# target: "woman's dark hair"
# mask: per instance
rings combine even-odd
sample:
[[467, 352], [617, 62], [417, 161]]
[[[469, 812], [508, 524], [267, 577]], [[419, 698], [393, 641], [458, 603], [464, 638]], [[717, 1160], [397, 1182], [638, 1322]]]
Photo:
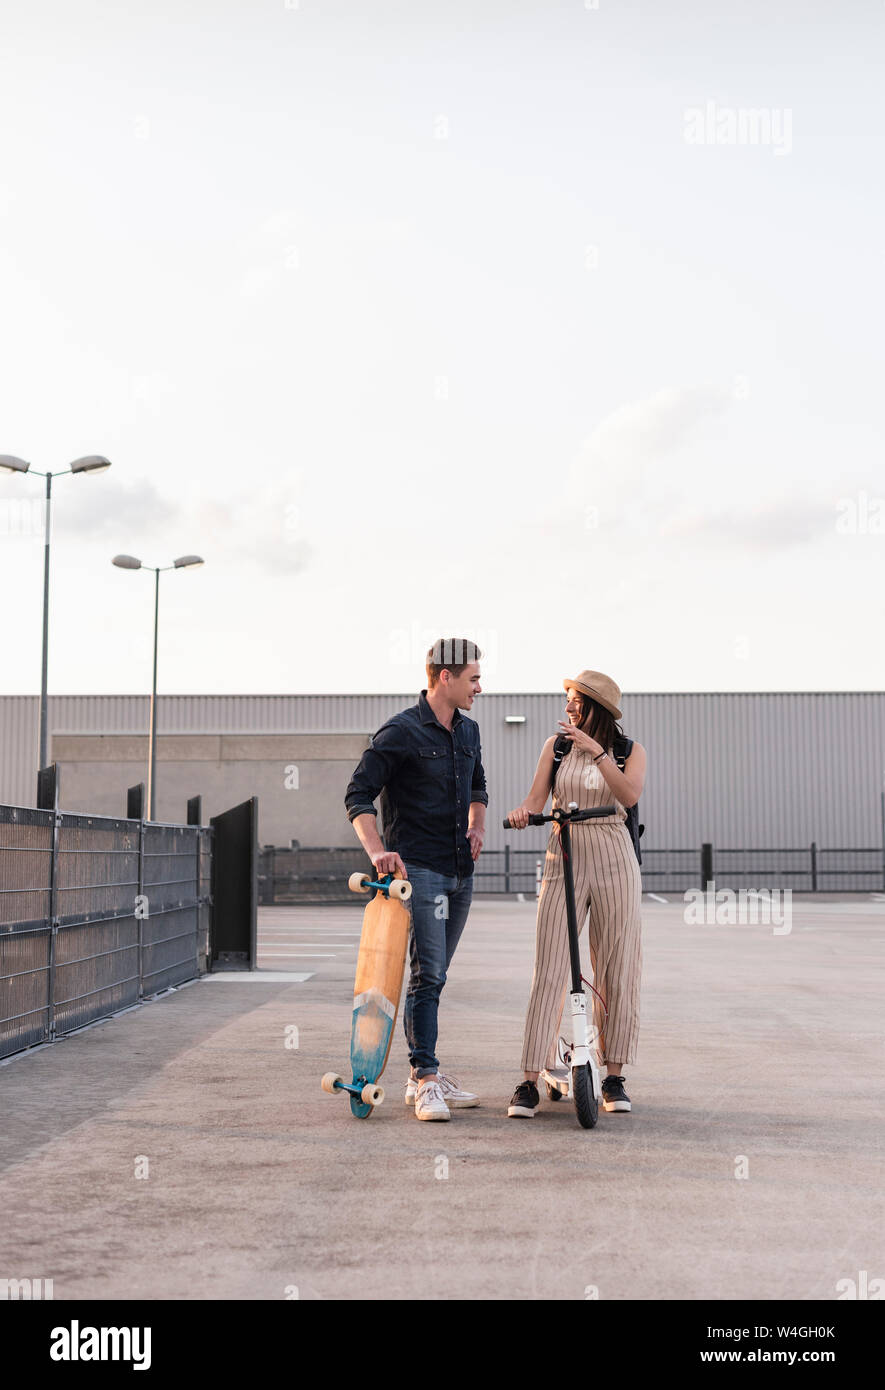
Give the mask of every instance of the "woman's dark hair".
[[612, 749], [616, 737], [623, 738], [623, 731], [611, 713], [589, 696], [582, 692], [575, 692], [581, 706], [581, 716], [577, 726], [597, 742], [607, 751]]

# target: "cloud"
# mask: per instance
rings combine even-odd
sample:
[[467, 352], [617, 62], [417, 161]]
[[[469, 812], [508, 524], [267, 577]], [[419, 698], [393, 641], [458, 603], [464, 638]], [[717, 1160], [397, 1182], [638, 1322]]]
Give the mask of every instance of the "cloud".
[[733, 402], [733, 393], [724, 387], [709, 384], [680, 388], [666, 388], [643, 400], [620, 407], [604, 419], [585, 442], [577, 468], [583, 474], [596, 468], [632, 472], [672, 451], [685, 441], [703, 418], [724, 411]]
[[659, 533], [663, 521], [684, 503], [689, 484], [678, 473], [678, 451], [691, 442], [702, 422], [725, 411], [733, 401], [732, 390], [713, 384], [664, 389], [644, 399], [624, 405], [605, 417], [586, 440], [570, 469], [570, 497], [573, 508], [588, 528], [640, 537]]
[[95, 475], [83, 474], [66, 485], [63, 506], [53, 508], [53, 527], [63, 534], [88, 534], [90, 538], [115, 536], [124, 544], [128, 536], [137, 536], [146, 530], [151, 533], [166, 527], [175, 519], [177, 512], [176, 504], [147, 479], [115, 479], [113, 469], [108, 473]]
[[397, 248], [409, 240], [415, 229], [414, 221], [406, 218], [358, 217], [335, 221], [310, 221], [295, 209], [283, 207], [256, 225], [247, 238], [245, 248], [247, 264], [238, 282], [238, 295], [250, 303], [262, 300], [272, 286], [282, 286], [285, 276], [316, 260], [350, 255], [361, 247], [380, 247]]
[[312, 552], [305, 539], [307, 529], [302, 512], [300, 473], [291, 469], [263, 486], [226, 496], [210, 496], [193, 489], [166, 495], [147, 478], [114, 482], [112, 473], [90, 478], [87, 474], [67, 486], [64, 505], [53, 512], [53, 524], [60, 535], [76, 536], [106, 545], [110, 551], [135, 553], [148, 564], [167, 563], [181, 551], [197, 552], [218, 563], [233, 562], [239, 569], [244, 563], [274, 574], [296, 574], [306, 570]]
[[[708, 468], [709, 492], [715, 486], [719, 495], [706, 501], [708, 486], [699, 489], [698, 460], [687, 455], [705, 422], [723, 414], [735, 400], [732, 388], [710, 384], [660, 390], [648, 398], [627, 404], [608, 415], [591, 433], [571, 469], [574, 515], [595, 547], [637, 545], [641, 555], [652, 542], [660, 560], [660, 546], [667, 542], [719, 549], [724, 546], [770, 552], [801, 546], [834, 533], [834, 502], [830, 495], [783, 491], [748, 496], [744, 480], [739, 476], [732, 479]], [[733, 492], [734, 500], [722, 501], [722, 492]]]
[[226, 557], [267, 571], [276, 575], [301, 573], [308, 568], [312, 551], [306, 540], [306, 528], [301, 498], [301, 478], [297, 470], [291, 470], [263, 486], [225, 497], [198, 497], [185, 504], [195, 534], [204, 537], [207, 549], [214, 543], [220, 558]]
[[798, 546], [833, 535], [835, 530], [835, 515], [832, 499], [822, 497], [812, 501], [806, 496], [781, 494], [755, 501], [750, 507], [732, 506], [704, 512], [695, 509], [673, 514], [662, 523], [661, 534], [679, 539], [704, 537], [718, 548], [724, 545], [737, 545], [758, 550], [781, 550]]
[[239, 285], [239, 293], [242, 298], [248, 301], [258, 300], [274, 281], [278, 272], [278, 268], [270, 266], [248, 266]]

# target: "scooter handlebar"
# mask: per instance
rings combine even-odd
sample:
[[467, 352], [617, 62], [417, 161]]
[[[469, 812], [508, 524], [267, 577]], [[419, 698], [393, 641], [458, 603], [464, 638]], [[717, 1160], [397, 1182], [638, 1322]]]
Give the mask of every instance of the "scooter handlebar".
[[[576, 810], [568, 814], [567, 819], [570, 823], [612, 816], [616, 811], [616, 806], [613, 804], [604, 806]], [[550, 815], [529, 813], [527, 825], [541, 825], [559, 818]], [[508, 817], [503, 820], [503, 828], [508, 829], [514, 829]]]

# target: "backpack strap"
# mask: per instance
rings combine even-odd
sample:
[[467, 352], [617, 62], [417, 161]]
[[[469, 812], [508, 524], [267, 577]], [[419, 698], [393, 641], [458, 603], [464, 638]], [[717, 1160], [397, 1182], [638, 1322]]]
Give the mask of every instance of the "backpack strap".
[[560, 763], [572, 747], [572, 741], [565, 735], [560, 734], [555, 741], [553, 751], [553, 762], [551, 775], [550, 792], [554, 792], [556, 777]]
[[616, 735], [613, 744], [613, 751], [615, 762], [623, 773], [626, 761], [632, 751], [634, 741], [626, 737]]
[[[638, 818], [638, 803], [626, 809], [626, 824], [631, 837], [638, 862], [641, 864], [641, 854], [639, 842], [645, 828], [644, 824], [640, 824]], [[625, 769], [625, 764], [631, 753], [635, 742], [627, 737], [616, 735], [613, 746], [613, 753], [615, 761], [622, 773]]]

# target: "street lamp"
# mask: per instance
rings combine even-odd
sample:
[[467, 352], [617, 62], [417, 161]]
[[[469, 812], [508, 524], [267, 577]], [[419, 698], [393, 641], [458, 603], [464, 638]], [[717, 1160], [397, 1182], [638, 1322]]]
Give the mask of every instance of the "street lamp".
[[44, 581], [41, 690], [39, 768], [47, 767], [48, 655], [48, 619], [51, 499], [51, 485], [53, 476], [69, 473], [75, 474], [104, 472], [111, 467], [110, 460], [96, 454], [75, 459], [66, 469], [59, 470], [55, 474], [32, 469], [30, 463], [12, 455], [0, 455], [0, 470], [11, 474], [32, 472], [46, 478], [46, 499], [44, 545]]
[[205, 562], [198, 555], [186, 555], [175, 560], [172, 565], [161, 567], [153, 567], [145, 565], [135, 557], [127, 555], [116, 555], [111, 563], [120, 568], [132, 570], [148, 569], [155, 573], [155, 610], [152, 695], [151, 696], [147, 795], [149, 820], [155, 820], [155, 804], [156, 720], [158, 624], [159, 574], [164, 570], [175, 569], [201, 565]]

